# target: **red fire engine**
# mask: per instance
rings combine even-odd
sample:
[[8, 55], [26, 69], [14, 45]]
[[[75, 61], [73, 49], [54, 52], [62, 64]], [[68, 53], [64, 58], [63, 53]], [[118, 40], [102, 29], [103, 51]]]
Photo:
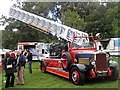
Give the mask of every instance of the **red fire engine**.
[[[97, 50], [96, 44], [94, 40], [93, 36], [88, 36], [88, 34], [84, 32], [80, 31], [70, 27], [63, 25], [51, 20], [49, 20], [40, 16], [38, 16], [23, 10], [18, 9], [20, 8], [11, 7], [10, 9], [9, 16], [16, 19], [28, 24], [34, 27], [43, 32], [51, 34], [54, 36], [57, 36], [57, 38], [66, 40], [72, 42], [69, 44], [69, 48], [68, 46], [65, 46], [65, 50], [62, 52], [60, 56], [53, 56], [49, 58], [43, 59], [42, 58], [41, 64], [41, 68], [42, 72], [49, 72], [71, 80], [75, 85], [80, 84], [82, 85], [86, 79], [90, 79], [100, 77], [104, 77], [107, 79], [113, 80], [117, 80], [118, 76], [118, 63], [114, 61], [113, 62], [109, 55], [109, 54], [106, 53], [99, 48], [101, 50]], [[76, 35], [75, 37], [73, 36]]]
[[[96, 48], [96, 44], [94, 40], [94, 37], [92, 36], [84, 37], [85, 36], [81, 37], [74, 37], [73, 41], [69, 44], [69, 48], [67, 47], [66, 46], [64, 53], [63, 51], [61, 56], [53, 56], [49, 58], [43, 59], [41, 62], [41, 71], [45, 73], [45, 72], [49, 72], [60, 76], [71, 80], [74, 84], [78, 85], [78, 84], [82, 85], [86, 79], [90, 79], [99, 77], [103, 77], [107, 79], [113, 80], [117, 80], [118, 76], [118, 63], [112, 60], [109, 55], [101, 50], [97, 50]], [[81, 40], [83, 40], [83, 42], [81, 43], [78, 42]]]

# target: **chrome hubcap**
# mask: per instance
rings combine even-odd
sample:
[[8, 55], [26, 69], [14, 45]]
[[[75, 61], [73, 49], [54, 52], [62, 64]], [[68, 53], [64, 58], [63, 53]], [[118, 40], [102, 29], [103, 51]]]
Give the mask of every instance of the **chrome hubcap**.
[[77, 74], [73, 72], [72, 77], [73, 81], [76, 81], [77, 79]]

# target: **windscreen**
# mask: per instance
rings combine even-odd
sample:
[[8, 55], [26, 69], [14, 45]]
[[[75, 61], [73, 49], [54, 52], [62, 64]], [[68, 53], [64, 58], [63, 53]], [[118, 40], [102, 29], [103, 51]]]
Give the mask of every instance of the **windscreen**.
[[79, 48], [95, 48], [94, 42], [92, 38], [93, 37], [88, 37], [90, 38], [87, 37], [85, 38], [75, 38], [72, 44], [72, 48], [74, 49]]
[[114, 40], [115, 44], [115, 46], [120, 47], [120, 39], [116, 40]]

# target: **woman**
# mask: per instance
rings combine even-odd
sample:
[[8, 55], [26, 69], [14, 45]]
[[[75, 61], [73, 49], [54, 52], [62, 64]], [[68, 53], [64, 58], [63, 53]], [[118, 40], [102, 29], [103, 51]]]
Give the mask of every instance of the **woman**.
[[5, 88], [12, 87], [14, 87], [14, 78], [15, 80], [14, 71], [15, 67], [14, 62], [15, 61], [14, 58], [10, 57], [10, 53], [8, 51], [6, 54], [6, 57], [4, 61], [4, 68], [6, 75], [7, 79], [6, 80]]

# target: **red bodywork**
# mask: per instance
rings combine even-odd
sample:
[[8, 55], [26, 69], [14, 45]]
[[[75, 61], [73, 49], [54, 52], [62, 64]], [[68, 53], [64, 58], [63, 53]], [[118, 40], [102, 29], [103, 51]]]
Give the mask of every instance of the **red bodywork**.
[[65, 64], [66, 63], [66, 59], [46, 59], [43, 61], [47, 64], [46, 71], [49, 72], [50, 72], [55, 74], [66, 78], [69, 79], [69, 72], [64, 71], [62, 68], [62, 64], [60, 63], [64, 63]]

